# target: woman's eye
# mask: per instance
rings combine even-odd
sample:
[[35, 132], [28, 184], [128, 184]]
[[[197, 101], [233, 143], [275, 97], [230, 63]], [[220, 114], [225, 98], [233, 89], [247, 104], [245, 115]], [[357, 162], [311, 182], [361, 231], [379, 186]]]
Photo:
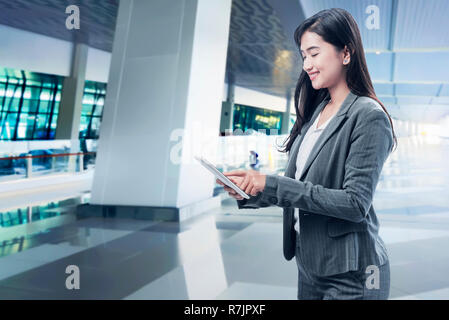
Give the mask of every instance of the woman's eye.
[[[319, 53], [312, 55], [310, 56], [314, 57], [318, 55], [318, 54]], [[307, 57], [302, 57], [304, 61], [304, 59]]]

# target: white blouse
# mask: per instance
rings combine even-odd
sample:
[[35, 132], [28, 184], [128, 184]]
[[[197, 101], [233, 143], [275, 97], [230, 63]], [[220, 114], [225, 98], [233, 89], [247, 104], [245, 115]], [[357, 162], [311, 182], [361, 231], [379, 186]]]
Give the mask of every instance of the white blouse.
[[[334, 117], [335, 113], [324, 123], [318, 128], [317, 127], [318, 122], [321, 116], [321, 111], [320, 113], [312, 125], [308, 130], [305, 135], [304, 139], [303, 139], [299, 148], [297, 156], [295, 178], [297, 181], [300, 177], [307, 159], [316, 142], [326, 126], [333, 117]], [[299, 233], [299, 209], [295, 208], [294, 218], [295, 223], [294, 227], [297, 233]]]

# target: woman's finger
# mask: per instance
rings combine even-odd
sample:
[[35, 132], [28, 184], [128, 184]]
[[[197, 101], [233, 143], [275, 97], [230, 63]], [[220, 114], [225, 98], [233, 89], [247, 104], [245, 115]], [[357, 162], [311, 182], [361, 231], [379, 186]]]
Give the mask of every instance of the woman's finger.
[[242, 183], [239, 187], [240, 189], [245, 190], [248, 185], [250, 181], [250, 178], [248, 174], [247, 177], [246, 175]]
[[236, 193], [232, 195], [235, 199], [239, 200], [243, 199], [243, 197]]
[[253, 188], [254, 186], [252, 181], [251, 180], [245, 190], [245, 193], [249, 194]]
[[230, 179], [232, 182], [240, 188], [241, 184], [243, 180], [240, 176], [239, 179], [231, 178]]
[[243, 197], [237, 193], [235, 191], [232, 196], [236, 199], [239, 200], [243, 199]]
[[[226, 185], [218, 179], [216, 179], [216, 182], [222, 185], [223, 185], [223, 189], [228, 192], [230, 196], [238, 200], [242, 200], [243, 199], [235, 190], [230, 187]], [[230, 179], [231, 181], [237, 185], [238, 185], [237, 181], [233, 179]]]
[[236, 171], [223, 172], [223, 175], [228, 176], [233, 176], [231, 175], [238, 176], [244, 176], [246, 175], [246, 171], [240, 170], [234, 170]]
[[250, 192], [249, 194], [253, 196], [255, 196], [257, 194], [256, 189], [254, 186], [253, 187]]

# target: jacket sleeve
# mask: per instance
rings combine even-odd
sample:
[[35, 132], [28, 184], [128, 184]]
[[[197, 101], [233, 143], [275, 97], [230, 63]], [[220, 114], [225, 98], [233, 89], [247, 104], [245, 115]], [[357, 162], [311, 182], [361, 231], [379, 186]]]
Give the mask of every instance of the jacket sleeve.
[[260, 192], [255, 196], [251, 196], [250, 194], [250, 199], [248, 199], [236, 200], [239, 209], [247, 209], [245, 208], [255, 209], [263, 207], [267, 207], [275, 205], [271, 203], [270, 203], [265, 200], [261, 199], [262, 193]]
[[363, 221], [371, 205], [376, 186], [384, 163], [390, 152], [393, 141], [389, 119], [383, 110], [375, 109], [368, 112], [366, 116], [360, 117], [351, 134], [351, 142], [349, 152], [345, 162], [345, 174], [342, 189], [331, 189], [306, 181], [301, 181], [285, 176], [267, 175], [265, 188], [261, 193], [260, 201], [277, 201], [276, 205], [282, 207], [293, 207], [307, 212], [329, 216], [354, 222], [359, 222]]

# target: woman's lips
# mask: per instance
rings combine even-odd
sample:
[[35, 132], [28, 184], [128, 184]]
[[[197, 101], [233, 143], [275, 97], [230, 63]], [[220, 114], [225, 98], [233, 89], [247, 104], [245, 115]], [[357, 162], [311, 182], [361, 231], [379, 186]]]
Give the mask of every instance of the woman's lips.
[[315, 78], [316, 80], [317, 75], [318, 77], [319, 72], [317, 72], [311, 75], [310, 74], [310, 79], [312, 82]]

